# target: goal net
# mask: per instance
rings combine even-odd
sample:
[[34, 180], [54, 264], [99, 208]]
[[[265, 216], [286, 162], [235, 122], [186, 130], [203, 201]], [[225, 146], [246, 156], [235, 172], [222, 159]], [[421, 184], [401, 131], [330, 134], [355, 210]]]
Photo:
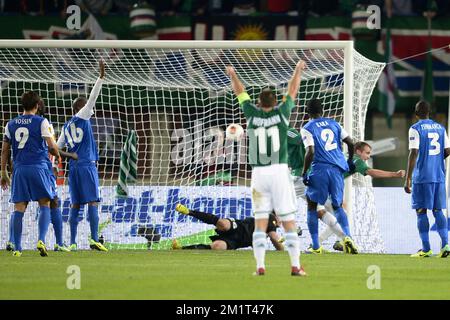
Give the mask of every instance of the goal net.
[[[48, 118], [58, 135], [63, 125], [72, 115], [71, 103], [79, 95], [87, 96], [98, 76], [98, 60], [103, 59], [106, 65], [106, 77], [96, 104], [95, 114], [91, 121], [99, 152], [98, 168], [101, 185], [100, 234], [107, 247], [114, 249], [169, 249], [174, 238], [182, 245], [208, 242], [215, 228], [174, 211], [177, 203], [222, 217], [241, 219], [252, 215], [250, 185], [251, 168], [248, 163], [246, 138], [236, 142], [225, 139], [225, 128], [232, 123], [239, 123], [245, 128], [245, 119], [231, 90], [230, 82], [224, 71], [227, 65], [233, 66], [254, 101], [263, 88], [271, 87], [281, 100], [296, 64], [302, 58], [307, 64], [290, 123], [297, 131], [306, 123], [305, 104], [313, 97], [321, 98], [324, 106], [324, 116], [334, 118], [348, 129], [350, 123], [352, 137], [356, 140], [364, 139], [365, 120], [368, 102], [384, 64], [371, 61], [353, 50], [345, 51], [346, 42], [217, 42], [106, 42], [48, 41], [39, 48], [36, 41], [0, 43], [1, 119], [2, 126], [20, 113], [20, 97], [25, 90], [36, 90], [44, 100]], [[384, 247], [379, 231], [370, 178], [353, 175], [351, 227], [356, 242], [363, 252], [383, 252]], [[23, 249], [33, 249], [37, 240], [37, 207], [34, 203], [29, 205], [24, 218]], [[64, 224], [64, 241], [69, 244], [68, 220], [70, 201], [67, 180], [60, 176], [58, 190]], [[8, 240], [9, 219], [12, 206], [8, 201], [10, 194], [6, 190], [1, 197], [0, 233], [3, 244]], [[88, 248], [89, 228], [86, 208], [80, 212], [78, 232], [78, 248]], [[304, 231], [301, 237], [303, 248], [310, 242], [306, 224], [306, 203], [299, 199], [298, 223]], [[51, 226], [46, 240], [50, 246], [55, 243]], [[344, 74], [346, 64], [352, 64], [352, 76]], [[346, 88], [344, 79], [354, 80], [351, 88]], [[333, 245], [331, 239], [325, 246]]]

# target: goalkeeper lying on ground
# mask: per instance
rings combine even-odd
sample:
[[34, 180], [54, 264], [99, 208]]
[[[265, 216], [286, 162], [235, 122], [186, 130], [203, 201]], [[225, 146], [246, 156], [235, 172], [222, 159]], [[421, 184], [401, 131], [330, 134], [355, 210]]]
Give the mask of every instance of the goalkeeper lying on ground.
[[[251, 217], [241, 220], [230, 218], [222, 219], [212, 214], [191, 210], [178, 203], [175, 210], [183, 214], [191, 216], [205, 223], [215, 225], [217, 235], [210, 236], [212, 243], [210, 244], [197, 244], [182, 247], [177, 240], [173, 240], [172, 249], [201, 249], [224, 250], [235, 250], [241, 248], [252, 247], [252, 235], [254, 231], [255, 223], [255, 219]], [[280, 235], [277, 234], [276, 230], [280, 225], [280, 221], [274, 214], [270, 214], [268, 226], [266, 232], [272, 243], [277, 250], [284, 250], [283, 242]]]

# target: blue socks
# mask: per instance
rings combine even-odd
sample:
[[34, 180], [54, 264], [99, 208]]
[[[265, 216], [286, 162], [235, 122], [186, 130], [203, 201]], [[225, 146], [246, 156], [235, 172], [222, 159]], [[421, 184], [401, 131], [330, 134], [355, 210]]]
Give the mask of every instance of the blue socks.
[[343, 208], [342, 207], [338, 207], [340, 208], [334, 210], [335, 215], [337, 220], [343, 231], [346, 236], [351, 237], [350, 232], [349, 224], [347, 215]]
[[70, 232], [71, 244], [76, 244], [76, 240], [78, 223], [78, 216], [80, 209], [78, 208], [72, 208], [70, 209], [69, 218]]
[[24, 213], [18, 211], [14, 211], [13, 216], [13, 227], [14, 241], [15, 251], [22, 251], [21, 243], [22, 229], [22, 224]]
[[59, 207], [55, 208], [50, 209], [51, 221], [52, 224], [54, 229], [55, 234], [56, 242], [59, 246], [63, 245], [62, 235], [62, 231], [63, 227], [62, 220], [61, 211]]
[[12, 213], [10, 217], [9, 232], [9, 241], [10, 243], [14, 243], [14, 225], [13, 227], [14, 221], [14, 213]]
[[435, 218], [437, 227], [437, 231], [441, 239], [441, 248], [445, 247], [448, 243], [448, 232], [447, 219], [444, 214], [442, 210], [436, 210], [438, 211], [433, 211], [433, 214]]
[[313, 249], [318, 249], [320, 246], [318, 232], [318, 218], [317, 211], [309, 211], [308, 209], [307, 216], [307, 221], [308, 229], [310, 233], [312, 241], [312, 245]]
[[45, 237], [47, 233], [50, 222], [50, 207], [40, 206], [40, 211], [38, 221], [38, 230], [39, 236], [38, 240], [42, 240], [45, 244]]
[[422, 246], [423, 246], [422, 250], [427, 253], [430, 249], [429, 232], [429, 221], [426, 212], [424, 213], [417, 214], [417, 225], [419, 232], [420, 237], [422, 241]]
[[88, 214], [90, 225], [91, 234], [91, 238], [96, 242], [98, 242], [98, 227], [99, 223], [98, 208], [97, 206], [88, 206]]

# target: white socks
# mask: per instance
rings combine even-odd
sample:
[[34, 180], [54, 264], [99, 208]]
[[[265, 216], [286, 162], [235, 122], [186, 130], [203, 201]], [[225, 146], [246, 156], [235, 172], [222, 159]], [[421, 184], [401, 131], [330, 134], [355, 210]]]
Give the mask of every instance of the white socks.
[[260, 232], [255, 230], [253, 234], [253, 239], [252, 243], [254, 256], [256, 260], [257, 265], [257, 269], [261, 268], [265, 268], [265, 263], [266, 242], [267, 244], [266, 237], [266, 233], [264, 232]]
[[326, 240], [334, 233], [339, 239], [343, 239], [345, 236], [345, 234], [340, 226], [337, 221], [336, 217], [327, 211], [322, 217], [321, 219], [328, 227], [320, 234], [319, 241], [321, 243]]
[[285, 246], [289, 254], [290, 259], [291, 263], [291, 266], [294, 267], [300, 268], [300, 245], [298, 235], [296, 232], [286, 232], [285, 236], [286, 240], [285, 242]]

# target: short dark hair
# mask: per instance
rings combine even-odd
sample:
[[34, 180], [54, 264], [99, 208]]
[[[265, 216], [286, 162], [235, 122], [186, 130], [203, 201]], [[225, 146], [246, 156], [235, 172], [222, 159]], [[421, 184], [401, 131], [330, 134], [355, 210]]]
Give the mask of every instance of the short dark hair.
[[43, 117], [45, 116], [46, 111], [46, 107], [43, 99], [41, 98], [38, 103], [38, 110], [37, 114], [38, 114]]
[[370, 148], [371, 149], [372, 149], [371, 145], [366, 142], [362, 141], [358, 141], [354, 146], [354, 151], [359, 150], [363, 151], [366, 146]]
[[21, 98], [21, 102], [22, 106], [25, 111], [30, 111], [34, 109], [41, 99], [37, 93], [33, 91], [24, 92]]
[[270, 88], [266, 88], [262, 90], [259, 96], [260, 107], [265, 108], [270, 108], [276, 105], [276, 97], [272, 90]]
[[429, 115], [431, 111], [431, 106], [428, 102], [424, 100], [421, 100], [416, 104], [415, 109], [415, 114], [420, 118], [427, 118]]
[[316, 98], [314, 98], [309, 101], [308, 101], [307, 105], [306, 110], [309, 115], [321, 115], [323, 111], [322, 104], [320, 100]]
[[87, 101], [87, 98], [83, 96], [80, 96], [74, 100], [72, 104], [72, 106], [74, 113], [76, 113], [81, 110], [82, 106], [83, 108]]

